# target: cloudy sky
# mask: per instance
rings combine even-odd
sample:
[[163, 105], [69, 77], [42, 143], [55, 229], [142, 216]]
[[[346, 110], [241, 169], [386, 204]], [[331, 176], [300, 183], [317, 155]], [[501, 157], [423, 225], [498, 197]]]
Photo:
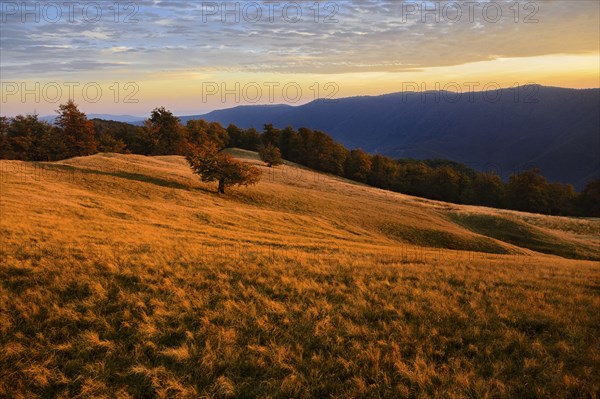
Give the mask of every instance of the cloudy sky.
[[80, 2], [0, 2], [0, 45], [1, 115], [35, 112], [50, 115], [59, 103], [73, 97], [84, 111], [91, 113], [146, 115], [155, 107], [163, 105], [179, 114], [194, 114], [241, 104], [305, 103], [319, 97], [339, 97], [380, 94], [417, 88], [429, 90], [509, 87], [531, 83], [576, 88], [599, 87], [600, 2], [581, 0], [438, 2], [380, 0], [298, 1], [245, 1], [213, 2], [164, 0], [129, 2], [102, 1]]

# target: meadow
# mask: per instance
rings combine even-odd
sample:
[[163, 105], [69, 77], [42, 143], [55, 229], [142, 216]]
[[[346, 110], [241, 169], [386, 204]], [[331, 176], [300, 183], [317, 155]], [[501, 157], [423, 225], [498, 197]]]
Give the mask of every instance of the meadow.
[[258, 185], [217, 195], [214, 186], [200, 182], [182, 157], [103, 154], [51, 163], [0, 161], [0, 397], [15, 398], [311, 398], [546, 398], [597, 398], [600, 391], [600, 220], [554, 217], [437, 202], [380, 190], [290, 164], [267, 169], [251, 151], [231, 150], [234, 155], [263, 169], [263, 179]]

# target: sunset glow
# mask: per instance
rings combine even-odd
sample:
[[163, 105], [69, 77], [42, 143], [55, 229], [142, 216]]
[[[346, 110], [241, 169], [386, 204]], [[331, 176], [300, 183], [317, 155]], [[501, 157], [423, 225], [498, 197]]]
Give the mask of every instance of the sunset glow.
[[457, 85], [476, 90], [533, 83], [550, 86], [581, 88], [599, 88], [600, 53], [598, 49], [600, 2], [569, 1], [515, 3], [511, 1], [484, 2], [470, 14], [466, 3], [461, 6], [462, 18], [456, 22], [458, 9], [446, 2], [403, 2], [372, 0], [319, 3], [318, 13], [313, 2], [300, 2], [302, 18], [297, 20], [288, 4], [272, 10], [272, 22], [264, 9], [261, 21], [254, 22], [248, 3], [231, 2], [229, 15], [217, 3], [199, 2], [184, 5], [165, 1], [143, 1], [130, 8], [123, 3], [116, 16], [113, 5], [102, 6], [102, 19], [91, 22], [90, 10], [62, 10], [61, 20], [41, 5], [37, 16], [3, 3], [1, 19], [2, 83], [2, 114], [30, 113], [51, 114], [59, 103], [73, 96], [86, 112], [129, 114], [144, 116], [156, 106], [163, 105], [178, 114], [196, 114], [243, 104], [280, 104], [300, 105], [315, 99], [391, 93], [415, 86], [431, 90], [440, 88], [454, 91]]

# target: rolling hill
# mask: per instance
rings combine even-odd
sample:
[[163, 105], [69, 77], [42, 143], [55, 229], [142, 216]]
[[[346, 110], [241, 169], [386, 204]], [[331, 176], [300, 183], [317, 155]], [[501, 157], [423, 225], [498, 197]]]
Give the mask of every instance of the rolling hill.
[[[531, 250], [559, 255], [568, 258], [600, 260], [600, 240], [592, 233], [600, 233], [600, 224], [592, 221], [538, 216], [511, 211], [448, 204], [376, 189], [347, 180], [319, 173], [291, 163], [280, 168], [270, 169], [262, 167], [255, 153], [243, 150], [232, 150], [238, 155], [261, 167], [266, 175], [258, 187], [236, 191], [230, 196], [220, 198], [212, 195], [208, 186], [196, 181], [183, 158], [176, 156], [150, 158], [136, 155], [101, 154], [53, 163], [41, 164], [31, 177], [24, 173], [23, 179], [33, 178], [32, 184], [13, 187], [20, 189], [3, 192], [4, 204], [16, 205], [20, 198], [37, 198], [42, 204], [55, 197], [43, 198], [39, 196], [51, 191], [71, 199], [73, 188], [89, 193], [78, 198], [74, 207], [60, 210], [67, 213], [67, 221], [86, 213], [96, 224], [103, 222], [121, 223], [132, 228], [126, 235], [132, 238], [146, 230], [127, 220], [143, 220], [138, 213], [144, 198], [152, 195], [150, 189], [154, 187], [178, 196], [178, 204], [189, 203], [189, 207], [175, 208], [166, 220], [149, 224], [153, 234], [159, 234], [160, 230], [154, 231], [156, 226], [178, 232], [177, 223], [186, 224], [190, 234], [201, 232], [193, 229], [197, 218], [218, 206], [221, 210], [216, 222], [204, 226], [202, 236], [212, 235], [211, 241], [224, 243], [227, 229], [235, 228], [236, 236], [258, 237], [244, 241], [273, 245], [280, 243], [285, 233], [296, 246], [307, 248], [316, 240], [331, 246], [349, 244], [378, 246], [403, 245], [504, 254], [526, 254]], [[103, 181], [104, 176], [116, 183], [131, 183], [135, 189], [135, 195], [128, 190], [121, 192], [123, 203], [110, 195], [103, 198], [94, 185]], [[10, 169], [28, 171], [26, 164], [10, 161], [2, 161]], [[43, 235], [60, 234], [62, 223], [58, 222]], [[518, 233], [513, 239], [503, 239], [504, 228]], [[54, 175], [74, 179], [70, 181], [51, 182]], [[52, 208], [38, 208], [36, 213], [52, 214]], [[149, 203], [143, 214], [150, 216], [155, 206]], [[12, 226], [10, 214], [4, 213], [4, 221]], [[555, 229], [558, 220], [563, 224], [563, 231]], [[575, 231], [564, 231], [564, 226], [572, 226]], [[300, 231], [291, 226], [306, 225]], [[161, 206], [172, 205], [170, 201], [165, 201]], [[249, 213], [247, 221], [240, 214]], [[208, 205], [200, 206], [204, 198]], [[12, 212], [13, 217], [18, 217], [19, 212]], [[82, 229], [93, 227], [82, 225]]]
[[505, 177], [537, 166], [549, 180], [572, 184], [579, 190], [591, 179], [600, 177], [600, 89], [580, 90], [538, 86], [524, 86], [517, 88], [458, 95], [449, 92], [397, 93], [373, 97], [368, 96], [338, 99], [332, 102], [315, 101], [301, 106], [242, 106], [201, 115], [181, 117], [183, 121], [201, 118], [227, 125], [232, 123], [244, 128], [254, 127], [260, 130], [264, 124], [271, 123], [281, 128], [289, 125], [298, 128], [302, 126], [325, 131], [349, 148], [357, 148], [398, 158], [444, 158], [464, 163], [476, 169], [486, 171], [493, 170]]
[[599, 354], [597, 345], [600, 226], [599, 220], [556, 217], [443, 203], [380, 190], [290, 164], [267, 169], [251, 151], [231, 150], [233, 155], [262, 169], [264, 179], [257, 185], [218, 196], [213, 185], [200, 182], [182, 157], [102, 154], [50, 163], [0, 161], [0, 235], [0, 397], [300, 397], [339, 397], [590, 396], [599, 390], [597, 371]]

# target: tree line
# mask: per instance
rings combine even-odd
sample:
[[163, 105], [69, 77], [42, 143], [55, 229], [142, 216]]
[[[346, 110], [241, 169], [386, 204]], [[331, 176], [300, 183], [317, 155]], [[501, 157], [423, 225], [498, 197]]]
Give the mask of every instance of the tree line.
[[[195, 172], [207, 181], [218, 180], [220, 193], [226, 186], [243, 183], [244, 178], [252, 183], [258, 180], [256, 172], [245, 168], [221, 151], [228, 147], [236, 147], [259, 152], [269, 166], [277, 166], [282, 158], [321, 171], [380, 188], [431, 199], [461, 204], [478, 205], [555, 215], [593, 216], [600, 217], [600, 179], [591, 180], [579, 194], [570, 184], [550, 183], [537, 168], [514, 174], [505, 182], [495, 173], [477, 171], [460, 163], [441, 159], [427, 160], [401, 159], [397, 160], [379, 154], [371, 155], [359, 149], [349, 150], [324, 132], [305, 128], [294, 129], [290, 127], [279, 129], [270, 124], [265, 125], [261, 133], [254, 128], [242, 129], [232, 124], [225, 128], [218, 123], [192, 119], [185, 124], [163, 107], [156, 108], [141, 127], [117, 121], [90, 120], [71, 101], [59, 107], [58, 116], [54, 124], [39, 120], [37, 115], [20, 115], [13, 118], [0, 117], [0, 159], [14, 159], [30, 161], [51, 161], [103, 152], [129, 153], [147, 155], [185, 155]], [[204, 160], [211, 160], [213, 169], [205, 170]], [[222, 178], [226, 172], [233, 178]]]

